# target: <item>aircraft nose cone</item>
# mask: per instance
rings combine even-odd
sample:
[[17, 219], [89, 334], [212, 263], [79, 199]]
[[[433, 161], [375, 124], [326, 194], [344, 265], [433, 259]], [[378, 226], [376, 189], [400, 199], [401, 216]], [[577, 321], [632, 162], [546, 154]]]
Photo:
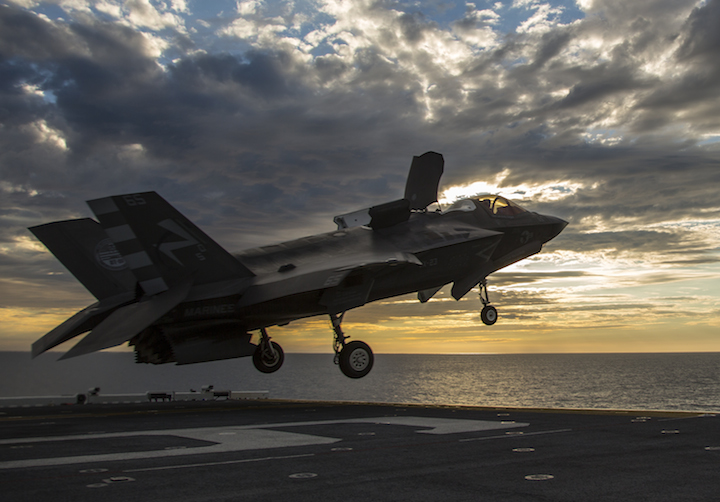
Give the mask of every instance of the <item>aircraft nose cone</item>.
[[568, 225], [568, 222], [559, 218], [555, 217], [547, 217], [552, 221], [548, 227], [549, 229], [547, 239], [544, 241], [547, 242], [555, 237], [561, 233], [564, 228]]

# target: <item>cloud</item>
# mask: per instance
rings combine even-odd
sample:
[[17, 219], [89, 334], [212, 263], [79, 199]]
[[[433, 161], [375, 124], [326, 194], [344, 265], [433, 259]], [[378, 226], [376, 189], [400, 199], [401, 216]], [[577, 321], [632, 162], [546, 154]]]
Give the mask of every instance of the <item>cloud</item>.
[[[435, 149], [446, 156], [443, 189], [483, 182], [520, 200], [528, 209], [567, 218], [572, 225], [546, 248], [546, 258], [528, 263], [534, 268], [602, 264], [598, 274], [615, 274], [624, 267], [709, 270], [717, 263], [720, 114], [717, 95], [720, 80], [717, 26], [719, 1], [597, 1], [580, 3], [585, 15], [568, 22], [556, 3], [522, 2], [489, 10], [470, 4], [455, 11], [430, 4], [325, 1], [317, 3], [241, 2], [234, 11], [198, 14], [186, 2], [59, 2], [50, 10], [45, 3], [27, 2], [0, 7], [0, 178], [2, 227], [0, 266], [25, 293], [2, 301], [31, 306], [34, 286], [47, 280], [51, 257], [24, 249], [27, 225], [90, 215], [83, 201], [111, 193], [157, 190], [229, 249], [240, 249], [333, 229], [332, 216], [400, 197], [412, 155]], [[514, 31], [502, 30], [509, 12], [518, 17]], [[441, 301], [431, 315], [441, 316], [449, 307]], [[555, 279], [593, 282], [594, 275]], [[537, 314], [517, 311], [517, 319]]]

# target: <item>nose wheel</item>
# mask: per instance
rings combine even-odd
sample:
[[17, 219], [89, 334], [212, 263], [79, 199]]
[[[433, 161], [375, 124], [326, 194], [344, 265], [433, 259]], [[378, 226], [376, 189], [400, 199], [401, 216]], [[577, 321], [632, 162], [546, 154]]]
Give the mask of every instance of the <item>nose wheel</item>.
[[495, 307], [490, 305], [486, 305], [481, 312], [481, 319], [484, 324], [488, 325], [492, 325], [496, 322], [497, 318], [497, 311]]
[[479, 293], [480, 299], [483, 305], [483, 308], [480, 315], [482, 322], [487, 325], [493, 325], [497, 320], [498, 315], [495, 307], [490, 304], [489, 295], [488, 297], [487, 281], [484, 279], [479, 285], [480, 289]]
[[334, 341], [333, 346], [335, 353], [334, 363], [338, 365], [343, 374], [350, 378], [361, 378], [367, 375], [372, 368], [374, 361], [374, 356], [370, 346], [361, 341], [354, 341], [346, 343], [347, 338], [342, 331], [341, 325], [344, 315], [344, 311], [339, 317], [335, 314], [330, 314], [334, 333]]

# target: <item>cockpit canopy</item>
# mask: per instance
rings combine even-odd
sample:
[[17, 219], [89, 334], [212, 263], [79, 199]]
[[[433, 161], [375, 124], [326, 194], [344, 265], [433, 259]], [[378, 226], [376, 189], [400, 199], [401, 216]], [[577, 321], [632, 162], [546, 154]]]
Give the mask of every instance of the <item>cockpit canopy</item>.
[[505, 217], [513, 217], [528, 211], [514, 202], [499, 195], [483, 194], [477, 196], [472, 199], [464, 199], [456, 201], [447, 209], [442, 212], [447, 213], [453, 211], [464, 211], [468, 212], [475, 211], [479, 206], [483, 206], [487, 210], [494, 216]]

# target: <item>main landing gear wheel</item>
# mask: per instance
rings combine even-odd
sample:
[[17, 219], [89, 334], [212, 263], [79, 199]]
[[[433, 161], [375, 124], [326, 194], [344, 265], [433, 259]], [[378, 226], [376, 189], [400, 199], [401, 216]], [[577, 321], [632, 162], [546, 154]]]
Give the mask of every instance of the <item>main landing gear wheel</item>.
[[495, 307], [490, 305], [486, 305], [481, 312], [481, 319], [484, 324], [489, 325], [493, 325], [497, 320], [497, 311]]
[[342, 312], [339, 316], [336, 314], [330, 314], [334, 335], [333, 347], [335, 354], [334, 362], [339, 366], [343, 374], [350, 378], [361, 378], [367, 375], [372, 368], [374, 360], [373, 352], [367, 344], [361, 341], [345, 342], [349, 337], [344, 335], [341, 325], [345, 312]]
[[270, 341], [270, 338], [264, 328], [261, 331], [261, 339], [253, 355], [253, 363], [257, 370], [264, 373], [271, 373], [277, 371], [282, 365], [284, 361], [284, 353], [280, 345], [275, 342]]
[[354, 341], [345, 344], [339, 354], [339, 365], [342, 372], [349, 378], [361, 378], [369, 373], [373, 366], [374, 358], [372, 351], [368, 345], [361, 341]]

